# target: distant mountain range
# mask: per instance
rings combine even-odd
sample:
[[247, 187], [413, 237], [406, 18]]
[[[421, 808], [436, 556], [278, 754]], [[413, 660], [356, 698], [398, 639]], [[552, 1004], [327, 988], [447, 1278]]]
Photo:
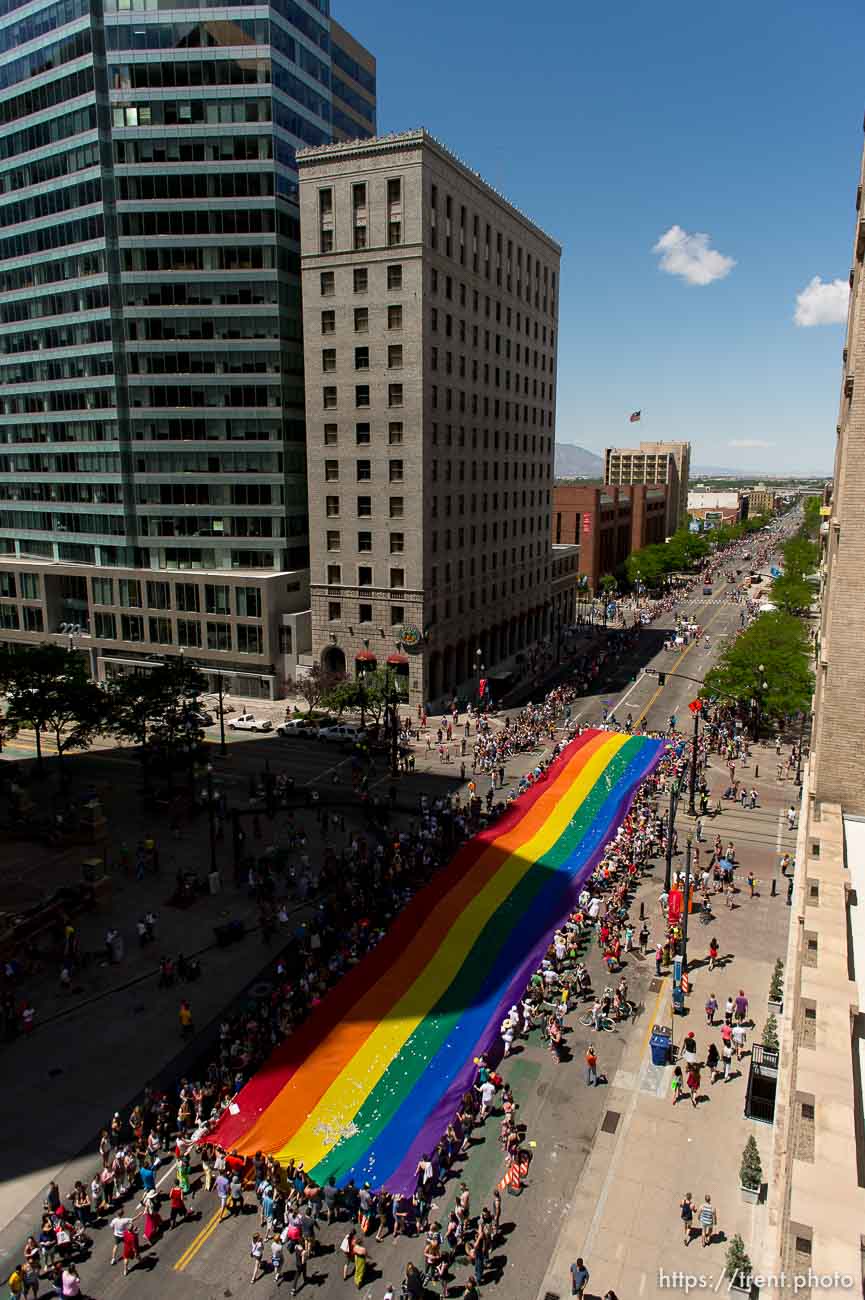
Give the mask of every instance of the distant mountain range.
[[556, 479], [579, 478], [598, 478], [602, 476], [604, 464], [602, 457], [578, 445], [560, 443], [556, 442], [555, 447], [555, 456], [554, 471]]

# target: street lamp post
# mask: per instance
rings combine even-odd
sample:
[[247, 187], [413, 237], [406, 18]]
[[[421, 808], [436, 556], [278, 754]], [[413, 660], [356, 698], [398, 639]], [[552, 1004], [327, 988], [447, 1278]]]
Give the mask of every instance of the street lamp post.
[[211, 873], [217, 872], [216, 849], [216, 834], [213, 789], [213, 768], [209, 762], [206, 767], [209, 825]]
[[674, 779], [671, 785], [668, 818], [665, 860], [665, 868], [664, 891], [669, 893], [672, 881], [672, 862], [674, 826], [679, 794], [678, 787], [678, 781]]
[[689, 780], [689, 802], [688, 811], [690, 816], [695, 817], [696, 813], [695, 799], [696, 791], [696, 779], [698, 744], [698, 735], [700, 708], [693, 709], [694, 717], [694, 729]]
[[687, 838], [685, 872], [685, 882], [683, 904], [682, 949], [682, 971], [686, 973], [688, 968], [687, 961], [688, 924], [691, 872], [692, 839], [690, 832]]
[[478, 647], [475, 653], [476, 680], [477, 688], [477, 703], [478, 713], [481, 709], [481, 702], [480, 684], [483, 671], [482, 656], [482, 649]]

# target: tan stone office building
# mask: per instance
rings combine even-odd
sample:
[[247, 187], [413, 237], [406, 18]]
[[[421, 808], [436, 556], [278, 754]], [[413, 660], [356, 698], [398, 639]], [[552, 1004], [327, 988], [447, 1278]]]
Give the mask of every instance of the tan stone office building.
[[392, 664], [412, 702], [439, 701], [457, 688], [468, 694], [482, 664], [489, 672], [548, 628], [551, 583], [550, 520], [553, 461], [560, 247], [424, 130], [304, 150], [298, 154], [300, 176], [313, 658], [327, 668], [352, 673]]
[[667, 514], [667, 535], [671, 534], [687, 521], [687, 504], [690, 469], [690, 442], [657, 442], [641, 441], [638, 448], [607, 447], [604, 451], [604, 482], [610, 485], [623, 486], [633, 484], [660, 485], [668, 485]]
[[859, 730], [865, 687], [865, 605], [862, 598], [865, 557], [865, 225], [861, 204], [865, 172], [863, 159], [855, 201], [851, 291], [843, 366], [833, 485], [824, 494], [821, 627], [816, 648], [816, 685], [811, 756], [804, 774], [789, 948], [786, 956], [784, 1013], [781, 1024], [780, 1083], [769, 1186], [780, 1191], [769, 1203], [769, 1269], [834, 1279], [808, 1289], [801, 1286], [797, 1295], [860, 1294], [863, 1286], [863, 1217], [865, 1213], [865, 1114], [862, 1083], [865, 1071], [865, 757]]

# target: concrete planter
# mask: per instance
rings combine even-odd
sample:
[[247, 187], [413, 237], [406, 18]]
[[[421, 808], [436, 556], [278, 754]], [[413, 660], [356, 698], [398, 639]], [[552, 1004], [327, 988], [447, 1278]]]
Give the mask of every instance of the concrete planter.
[[744, 1202], [748, 1204], [758, 1204], [760, 1199], [761, 1188], [746, 1188], [740, 1184], [740, 1191]]
[[783, 1000], [776, 1001], [769, 999], [767, 1004], [770, 1012], [776, 1015], [776, 1017], [781, 1015], [783, 1008]]

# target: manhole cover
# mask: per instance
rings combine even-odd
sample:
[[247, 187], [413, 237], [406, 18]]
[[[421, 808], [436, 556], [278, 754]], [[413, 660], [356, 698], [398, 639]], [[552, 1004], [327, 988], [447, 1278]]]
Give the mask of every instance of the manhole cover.
[[601, 1126], [601, 1131], [610, 1134], [614, 1134], [617, 1128], [621, 1115], [618, 1111], [608, 1110], [605, 1115], [604, 1119]]
[[650, 991], [656, 993], [662, 988], [663, 984], [662, 979], [655, 977], [650, 982]]

